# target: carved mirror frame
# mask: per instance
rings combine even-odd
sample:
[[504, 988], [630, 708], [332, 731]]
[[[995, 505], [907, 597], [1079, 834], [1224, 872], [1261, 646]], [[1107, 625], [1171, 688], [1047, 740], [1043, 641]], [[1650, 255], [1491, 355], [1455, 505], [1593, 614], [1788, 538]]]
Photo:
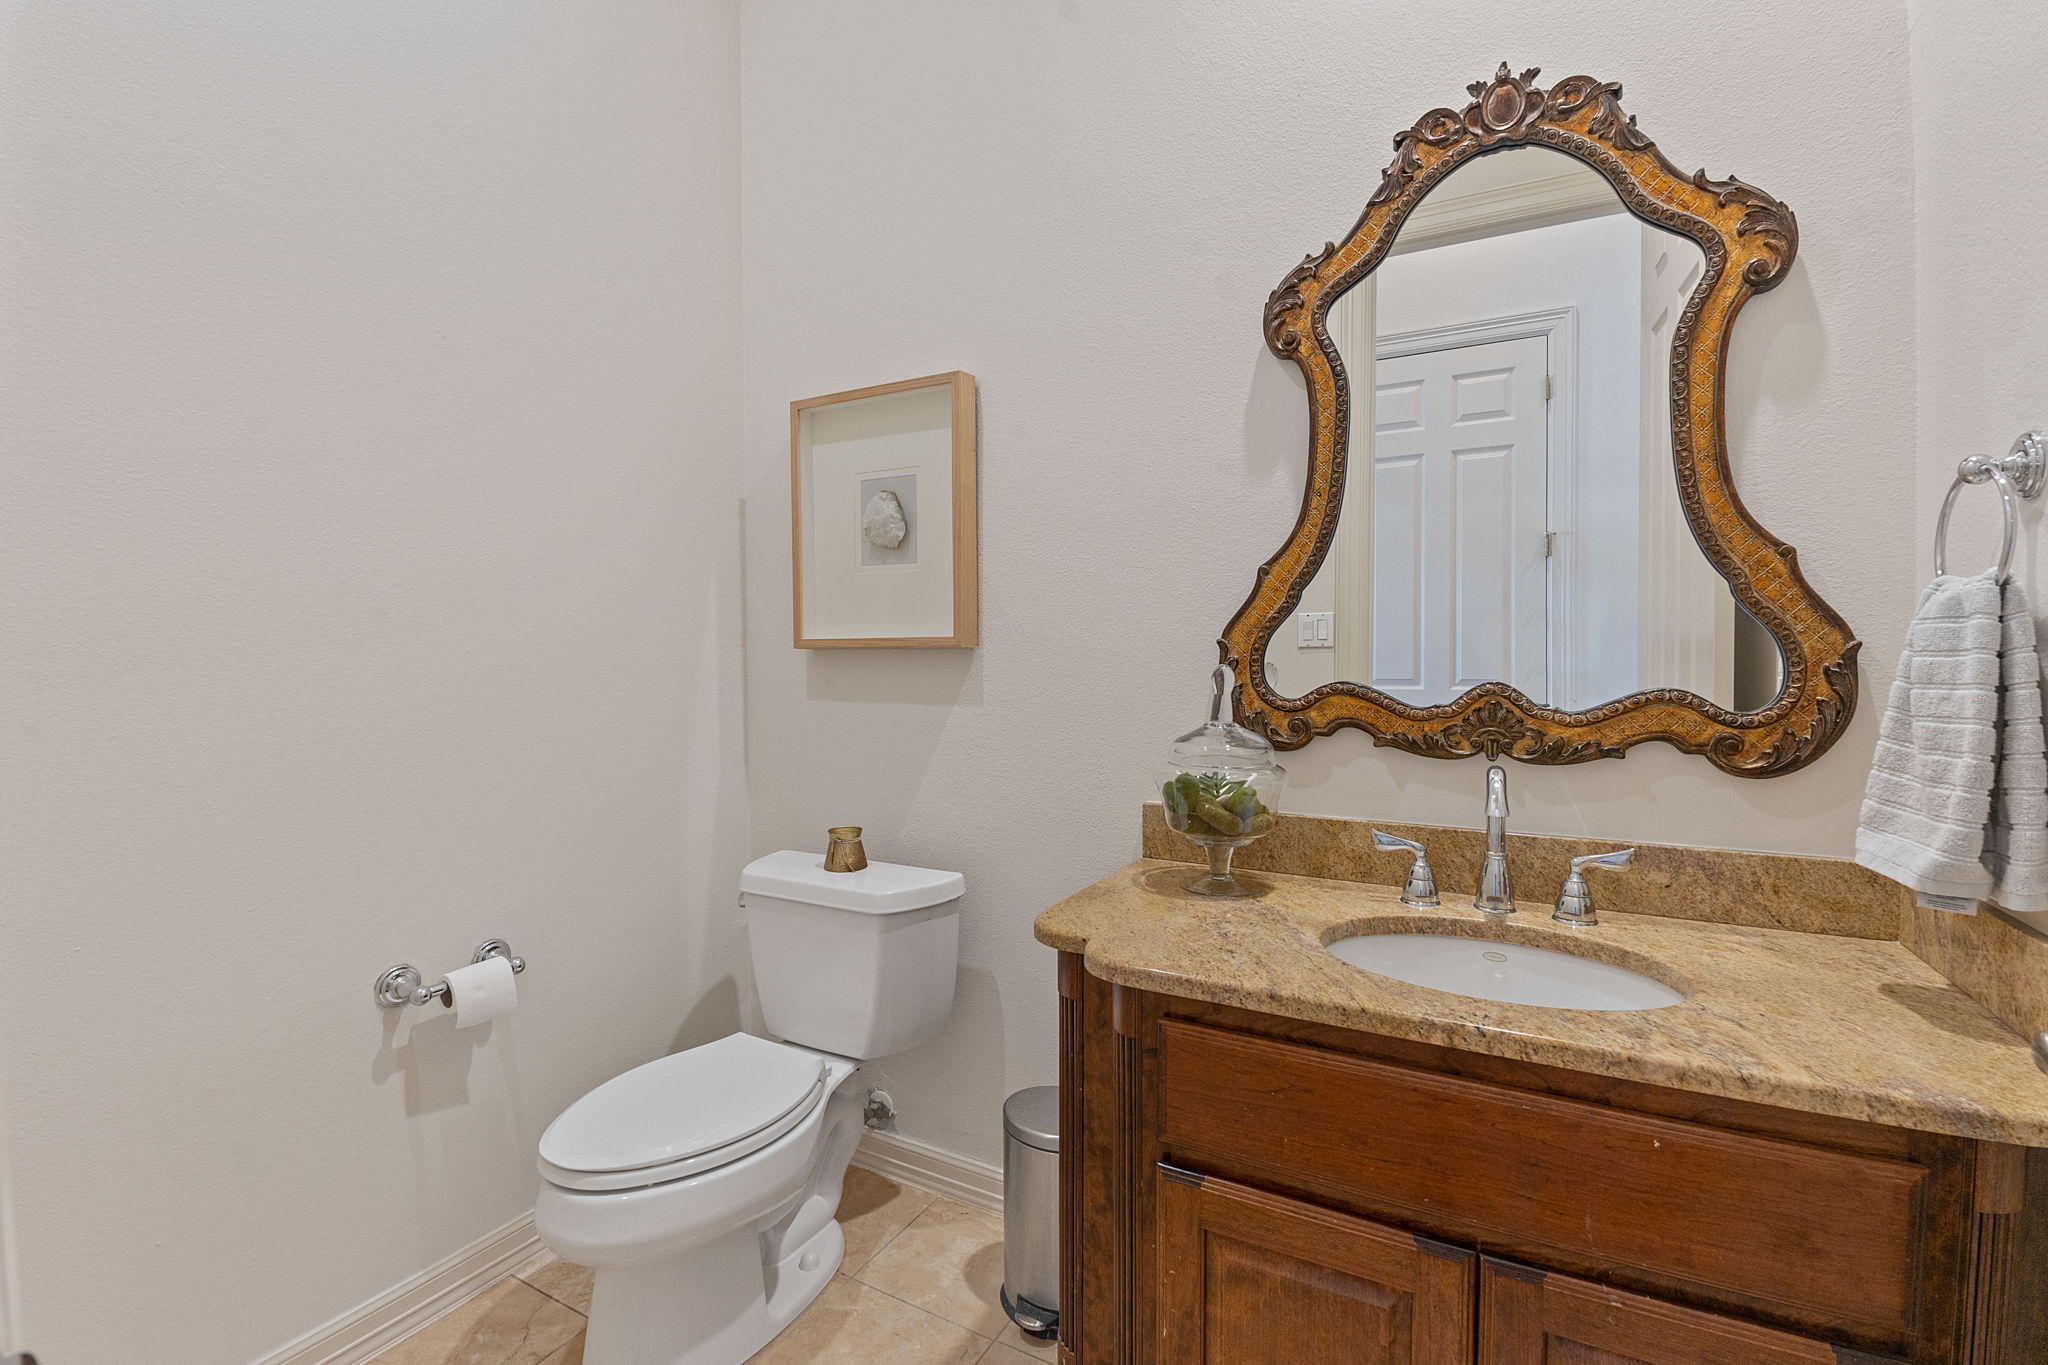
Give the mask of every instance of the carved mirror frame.
[[[1236, 674], [1238, 719], [1288, 750], [1343, 728], [1363, 729], [1379, 744], [1431, 757], [1510, 756], [1532, 763], [1567, 764], [1620, 756], [1636, 744], [1662, 740], [1742, 777], [1774, 777], [1811, 763], [1839, 737], [1855, 709], [1857, 641], [1842, 618], [1804, 581], [1794, 549], [1765, 531], [1745, 509], [1729, 476], [1724, 425], [1724, 364], [1733, 322], [1745, 300], [1782, 282], [1797, 252], [1797, 227], [1790, 208], [1750, 184], [1681, 173], [1620, 108], [1621, 85], [1580, 75], [1538, 88], [1536, 67], [1514, 76], [1504, 62], [1493, 79], [1468, 86], [1472, 99], [1462, 110], [1433, 109], [1395, 139], [1396, 155], [1353, 229], [1288, 272], [1265, 305], [1264, 332], [1271, 351], [1301, 367], [1310, 406], [1310, 469], [1301, 512], [1284, 546], [1258, 570], [1254, 588], [1219, 640], [1220, 658]], [[1550, 147], [1576, 157], [1606, 177], [1634, 216], [1694, 239], [1706, 255], [1706, 270], [1674, 330], [1670, 367], [1675, 475], [1685, 516], [1703, 551], [1742, 605], [1775, 637], [1783, 657], [1781, 692], [1761, 711], [1732, 712], [1682, 688], [1642, 691], [1578, 713], [1543, 707], [1506, 682], [1484, 682], [1445, 704], [1414, 708], [1360, 683], [1339, 680], [1296, 698], [1280, 697], [1266, 681], [1265, 656], [1329, 551], [1340, 515], [1352, 412], [1342, 361], [1324, 325], [1330, 304], [1382, 262], [1410, 211], [1447, 174], [1477, 156], [1525, 144]]]

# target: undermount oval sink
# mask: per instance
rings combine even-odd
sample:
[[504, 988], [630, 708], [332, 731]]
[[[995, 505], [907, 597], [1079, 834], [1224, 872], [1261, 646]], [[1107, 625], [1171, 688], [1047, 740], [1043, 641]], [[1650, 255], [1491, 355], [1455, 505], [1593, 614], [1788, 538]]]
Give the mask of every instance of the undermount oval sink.
[[1378, 933], [1342, 939], [1326, 945], [1332, 954], [1365, 970], [1416, 985], [1495, 1002], [1561, 1009], [1620, 1011], [1655, 1009], [1682, 1002], [1684, 994], [1661, 982], [1625, 968], [1563, 952], [1488, 939], [1427, 933]]

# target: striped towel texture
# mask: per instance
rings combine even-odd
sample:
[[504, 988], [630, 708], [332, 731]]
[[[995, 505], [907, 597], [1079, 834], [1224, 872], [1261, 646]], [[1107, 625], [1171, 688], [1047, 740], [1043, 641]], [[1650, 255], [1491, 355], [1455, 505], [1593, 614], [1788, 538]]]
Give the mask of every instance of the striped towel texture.
[[2044, 736], [2041, 677], [2033, 617], [2020, 587], [1987, 575], [1937, 578], [1921, 596], [1883, 717], [1856, 840], [1856, 861], [1928, 897], [1954, 900], [1956, 909], [1972, 910], [1983, 899], [2020, 911], [2048, 911], [2048, 736]]

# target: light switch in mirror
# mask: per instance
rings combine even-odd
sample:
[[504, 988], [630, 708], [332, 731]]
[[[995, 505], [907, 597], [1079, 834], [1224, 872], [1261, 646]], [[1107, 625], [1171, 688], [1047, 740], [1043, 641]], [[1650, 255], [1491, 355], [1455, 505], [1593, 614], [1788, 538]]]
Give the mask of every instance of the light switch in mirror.
[[1304, 592], [1298, 611], [1328, 616], [1327, 636], [1274, 641], [1264, 661], [1272, 690], [1295, 698], [1336, 680], [1359, 682], [1411, 707], [1447, 704], [1478, 683], [1506, 681], [1538, 705], [1579, 712], [1642, 690], [1680, 688], [1733, 711], [1757, 710], [1778, 697], [1783, 667], [1777, 642], [1739, 607], [1728, 584], [1697, 546], [1678, 493], [1672, 446], [1672, 332], [1707, 268], [1697, 243], [1631, 215], [1609, 181], [1578, 159], [1545, 147], [1517, 147], [1471, 160], [1448, 175], [1408, 214], [1383, 262], [1332, 302], [1325, 322], [1354, 397], [1346, 480], [1333, 547]]

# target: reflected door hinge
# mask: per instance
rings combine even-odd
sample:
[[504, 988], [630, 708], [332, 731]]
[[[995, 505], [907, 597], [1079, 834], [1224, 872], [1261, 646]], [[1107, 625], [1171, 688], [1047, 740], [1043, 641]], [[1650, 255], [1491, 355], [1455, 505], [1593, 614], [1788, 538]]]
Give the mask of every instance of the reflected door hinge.
[[1556, 535], [1554, 531], [1544, 533], [1543, 546], [1544, 558], [1552, 558], [1554, 554]]

